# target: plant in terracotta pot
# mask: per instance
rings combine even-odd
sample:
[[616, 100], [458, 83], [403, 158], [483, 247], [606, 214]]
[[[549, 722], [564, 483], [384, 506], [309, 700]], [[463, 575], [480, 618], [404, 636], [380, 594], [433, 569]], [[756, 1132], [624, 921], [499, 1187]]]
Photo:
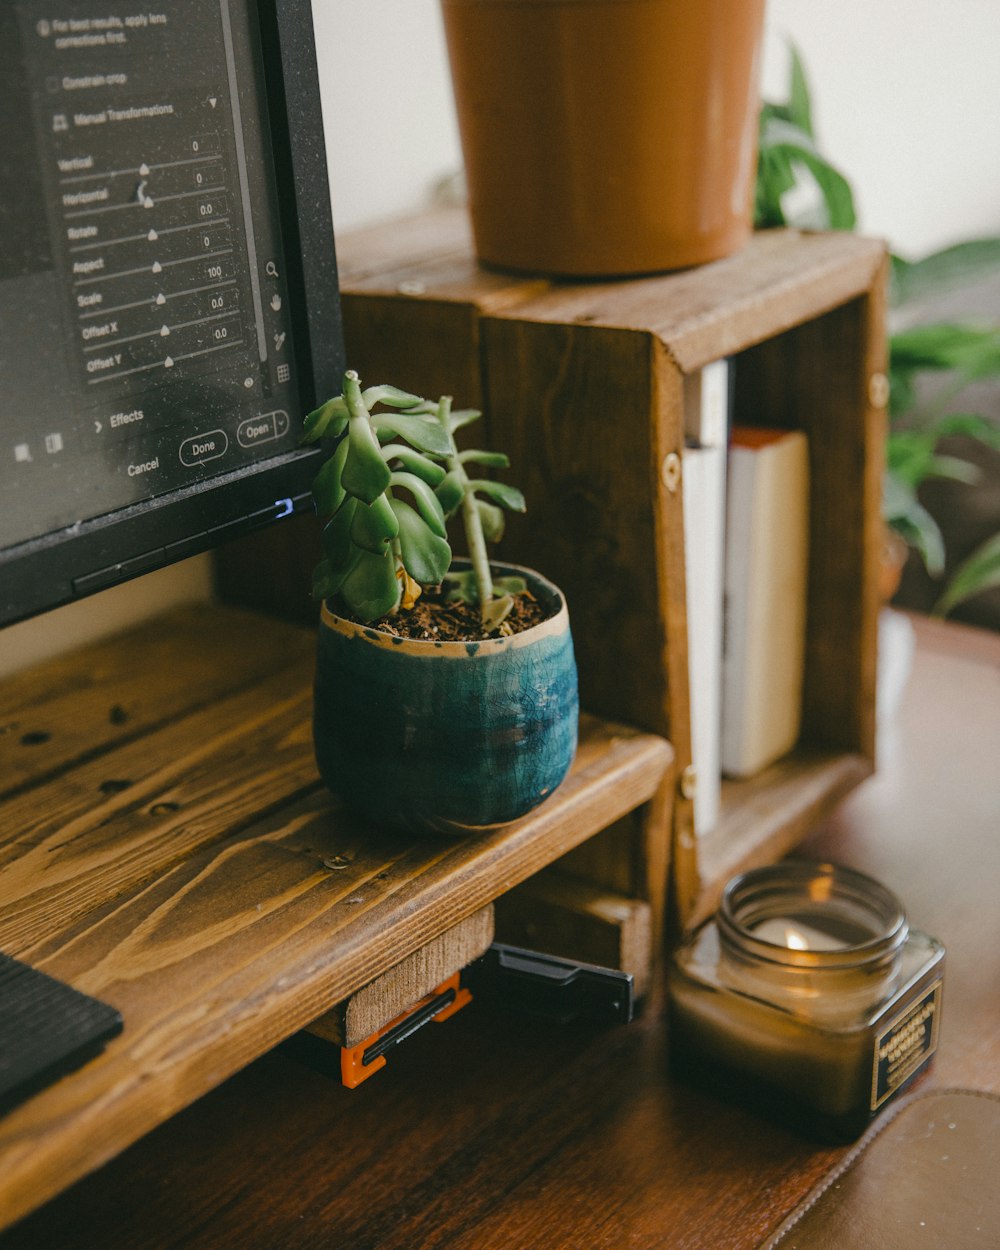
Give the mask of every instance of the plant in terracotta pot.
[[[457, 448], [455, 434], [480, 414], [453, 410], [448, 396], [435, 403], [385, 385], [363, 389], [356, 373], [347, 372], [342, 393], [306, 418], [304, 442], [330, 441], [331, 453], [313, 484], [317, 510], [325, 520], [322, 557], [314, 573], [313, 592], [322, 602], [313, 724], [317, 759], [323, 780], [349, 807], [380, 823], [418, 830], [471, 831], [513, 820], [543, 801], [563, 780], [575, 753], [578, 711], [576, 672], [566, 604], [558, 589], [534, 571], [491, 565], [485, 544], [501, 535], [505, 509], [524, 510], [521, 492], [498, 481], [469, 476], [472, 466], [505, 467], [503, 454]], [[461, 516], [470, 559], [453, 560], [446, 523]]]

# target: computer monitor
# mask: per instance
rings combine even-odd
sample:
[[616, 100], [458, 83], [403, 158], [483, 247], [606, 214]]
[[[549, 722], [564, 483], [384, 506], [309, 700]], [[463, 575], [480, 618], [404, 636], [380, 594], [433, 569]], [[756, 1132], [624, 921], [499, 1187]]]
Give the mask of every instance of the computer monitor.
[[302, 414], [338, 389], [344, 355], [310, 0], [6, 0], [0, 6], [0, 541], [0, 624], [9, 623], [206, 549], [231, 536], [310, 506], [309, 488], [318, 452], [298, 449]]

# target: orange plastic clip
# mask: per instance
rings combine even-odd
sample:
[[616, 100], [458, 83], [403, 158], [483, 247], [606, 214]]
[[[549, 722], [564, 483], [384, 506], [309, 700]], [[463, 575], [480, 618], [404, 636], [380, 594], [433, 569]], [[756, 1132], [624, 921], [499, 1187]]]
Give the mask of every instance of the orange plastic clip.
[[[456, 972], [408, 1010], [352, 1048], [341, 1047], [341, 1069], [342, 1083], [349, 1088], [355, 1088], [386, 1065], [385, 1051], [431, 1020], [438, 1023], [444, 1022], [472, 1001], [471, 991], [460, 985], [460, 972]], [[439, 1003], [438, 1009], [433, 1009], [435, 1003]]]

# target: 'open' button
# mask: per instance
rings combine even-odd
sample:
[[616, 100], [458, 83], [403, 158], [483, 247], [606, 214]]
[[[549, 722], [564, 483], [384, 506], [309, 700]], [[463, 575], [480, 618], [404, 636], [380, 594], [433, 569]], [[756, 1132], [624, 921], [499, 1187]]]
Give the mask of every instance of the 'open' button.
[[228, 448], [228, 436], [223, 430], [217, 429], [185, 439], [180, 445], [179, 456], [182, 464], [187, 467], [194, 467], [223, 456]]
[[240, 422], [237, 432], [238, 441], [242, 447], [249, 448], [261, 442], [276, 440], [282, 437], [288, 432], [290, 424], [288, 414], [280, 410]]

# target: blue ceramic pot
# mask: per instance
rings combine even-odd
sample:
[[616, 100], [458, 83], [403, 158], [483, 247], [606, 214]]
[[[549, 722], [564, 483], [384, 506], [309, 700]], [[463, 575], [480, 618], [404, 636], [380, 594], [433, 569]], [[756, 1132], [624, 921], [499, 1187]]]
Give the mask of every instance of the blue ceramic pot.
[[578, 720], [577, 676], [566, 603], [556, 587], [530, 570], [493, 566], [498, 575], [521, 574], [538, 600], [554, 609], [552, 617], [531, 629], [509, 637], [476, 643], [409, 641], [344, 620], [323, 606], [319, 635], [314, 711], [314, 737], [317, 761], [324, 781], [349, 807], [369, 819], [400, 829], [464, 832], [514, 820], [542, 802], [563, 781], [576, 751]]

